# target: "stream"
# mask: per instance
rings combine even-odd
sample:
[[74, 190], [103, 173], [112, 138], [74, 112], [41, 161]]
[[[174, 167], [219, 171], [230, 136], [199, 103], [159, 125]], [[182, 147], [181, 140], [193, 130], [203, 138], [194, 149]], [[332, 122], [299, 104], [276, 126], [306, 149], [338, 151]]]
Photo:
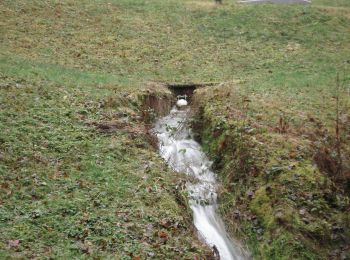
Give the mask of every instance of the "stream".
[[217, 213], [217, 195], [216, 191], [217, 187], [216, 176], [210, 169], [212, 164], [202, 150], [200, 144], [195, 141], [187, 122], [190, 109], [189, 107], [178, 109], [175, 105], [168, 115], [159, 119], [155, 124], [154, 131], [158, 139], [160, 153], [162, 157], [174, 171], [184, 173], [192, 177], [194, 181], [185, 185], [189, 194], [189, 204], [193, 212], [193, 218], [194, 224], [200, 234], [200, 238], [206, 242], [213, 250], [218, 259], [228, 260], [249, 259], [240, 244], [227, 235], [223, 221]]

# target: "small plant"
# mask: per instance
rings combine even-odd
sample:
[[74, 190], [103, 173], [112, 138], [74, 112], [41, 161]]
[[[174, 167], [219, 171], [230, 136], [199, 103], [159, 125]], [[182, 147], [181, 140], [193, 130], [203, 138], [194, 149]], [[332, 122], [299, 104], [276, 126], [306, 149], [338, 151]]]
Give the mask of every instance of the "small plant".
[[346, 151], [346, 147], [344, 145], [348, 139], [349, 135], [348, 119], [349, 105], [349, 96], [346, 90], [345, 85], [345, 78], [342, 80], [340, 79], [339, 72], [336, 77], [335, 94], [334, 92], [335, 108], [334, 131], [333, 142], [334, 146], [331, 150], [335, 161], [335, 168], [333, 173], [336, 180], [345, 180], [349, 178], [346, 173], [349, 169], [345, 166], [349, 163], [348, 161], [349, 159], [347, 153], [350, 151]]
[[336, 173], [338, 176], [342, 174], [342, 150], [340, 127], [340, 118], [339, 120], [340, 114], [340, 91], [341, 87], [340, 83], [339, 74], [337, 74], [336, 83], [336, 91], [335, 95], [336, 107], [335, 129], [335, 140], [336, 138], [335, 146], [337, 161], [337, 166]]
[[286, 113], [281, 112], [279, 119], [279, 124], [278, 129], [279, 133], [286, 133], [289, 127], [288, 119], [287, 118], [285, 114]]
[[327, 173], [336, 180], [341, 182], [345, 181], [345, 186], [349, 179], [350, 181], [349, 166], [349, 151], [347, 146], [345, 145], [348, 140], [350, 134], [348, 125], [349, 115], [349, 96], [347, 93], [345, 86], [345, 80], [341, 80], [339, 74], [337, 74], [333, 98], [334, 102], [335, 102], [333, 131], [324, 131], [324, 134], [319, 142], [318, 150], [315, 156], [315, 160], [319, 168]]
[[177, 128], [173, 126], [167, 124], [166, 127], [166, 131], [170, 133], [172, 135], [174, 135], [177, 130]]

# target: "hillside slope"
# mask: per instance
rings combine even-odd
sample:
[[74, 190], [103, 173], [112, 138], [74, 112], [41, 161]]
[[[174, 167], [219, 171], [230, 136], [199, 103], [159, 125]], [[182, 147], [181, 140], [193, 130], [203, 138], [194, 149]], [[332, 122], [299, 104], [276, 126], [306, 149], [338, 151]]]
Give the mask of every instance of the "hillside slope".
[[[349, 151], [347, 106], [349, 90], [336, 88], [337, 72], [345, 88], [349, 86], [350, 4], [347, 0], [316, 0], [309, 6], [241, 5], [226, 1], [219, 7], [211, 1], [189, 0], [87, 0], [39, 1], [2, 0], [0, 4], [0, 192], [0, 257], [54, 257], [58, 258], [117, 257], [124, 259], [152, 257], [165, 258], [186, 258], [203, 257], [208, 254], [192, 230], [189, 213], [183, 203], [183, 194], [175, 189], [182, 176], [176, 176], [166, 168], [151, 144], [142, 117], [145, 113], [140, 97], [146, 94], [167, 95], [162, 89], [146, 87], [148, 81], [179, 82], [225, 82], [229, 92], [212, 89], [202, 98], [219, 99], [214, 115], [223, 109], [233, 113], [253, 114], [254, 124], [261, 125], [270, 133], [268, 143], [273, 144], [287, 137], [300, 137], [304, 133], [321, 137], [334, 136], [335, 94], [341, 97], [342, 157]], [[257, 258], [266, 256], [271, 248], [264, 246], [270, 238], [262, 236], [252, 246]], [[261, 190], [259, 199], [251, 209], [261, 220], [265, 218], [258, 205], [267, 202], [265, 191]], [[341, 216], [347, 216], [348, 203], [344, 191], [339, 191], [340, 197], [335, 201], [345, 204]], [[237, 92], [240, 102], [226, 98], [223, 93]], [[312, 258], [320, 258], [313, 245], [306, 244]], [[313, 124], [311, 132], [305, 122], [307, 118]], [[331, 148], [333, 140], [325, 138], [320, 145], [329, 142]], [[232, 205], [232, 201], [223, 195], [223, 201]], [[311, 233], [311, 240], [316, 241], [320, 238]], [[321, 122], [322, 132], [314, 131]], [[340, 257], [344, 248], [333, 255]], [[328, 169], [322, 169], [316, 174], [323, 174]], [[287, 146], [282, 152], [289, 154]], [[333, 249], [326, 248], [331, 254]]]

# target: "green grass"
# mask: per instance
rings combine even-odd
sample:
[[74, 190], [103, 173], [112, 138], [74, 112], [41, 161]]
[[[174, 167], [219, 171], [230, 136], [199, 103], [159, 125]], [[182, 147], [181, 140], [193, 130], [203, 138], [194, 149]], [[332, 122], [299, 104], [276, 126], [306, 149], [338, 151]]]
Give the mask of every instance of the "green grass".
[[[254, 70], [254, 78], [260, 79], [269, 76], [268, 70], [272, 70], [273, 74], [298, 69], [304, 74], [342, 70], [349, 45], [347, 38], [349, 31], [347, 24], [350, 18], [332, 14], [319, 10], [316, 6], [274, 6], [270, 5], [256, 6], [228, 5], [218, 9], [210, 5], [202, 7], [195, 1], [185, 1], [181, 3], [174, 1], [145, 3], [141, 1], [131, 3], [126, 1], [85, 1], [79, 4], [71, 1], [66, 1], [60, 4], [51, 1], [45, 4], [32, 2], [19, 4], [13, 12], [5, 12], [6, 22], [3, 38], [3, 55], [7, 58], [2, 62], [11, 68], [14, 53], [19, 58], [28, 58], [39, 65], [50, 64], [62, 65], [67, 69], [75, 69], [93, 73], [112, 74], [116, 82], [130, 85], [147, 80], [180, 81], [226, 81], [234, 79], [250, 79]], [[19, 11], [21, 6], [21, 19], [17, 19]], [[14, 4], [6, 2], [6, 7]]]
[[[328, 110], [312, 109], [315, 104], [309, 104], [306, 116], [301, 110], [291, 110], [290, 103], [282, 105], [287, 99], [280, 96], [266, 95], [248, 92], [240, 86], [227, 84], [197, 91], [195, 95], [197, 114], [194, 126], [199, 135], [204, 148], [213, 160], [215, 169], [223, 185], [220, 197], [220, 210], [230, 230], [246, 242], [250, 247], [255, 257], [265, 259], [327, 259], [333, 256], [349, 257], [347, 246], [350, 233], [350, 222], [348, 217], [349, 193], [349, 133], [348, 122], [350, 99], [348, 93], [341, 93], [341, 100], [347, 101], [347, 105], [341, 108], [340, 117], [346, 119], [339, 124], [341, 142], [342, 174], [335, 172], [334, 167], [337, 153], [335, 141], [335, 105], [333, 101], [325, 100]], [[323, 122], [321, 118], [325, 118], [325, 113], [329, 121]]]
[[[148, 81], [183, 82], [240, 82], [239, 98], [249, 97], [253, 101], [248, 114], [257, 115], [269, 131], [275, 128], [281, 115], [289, 120], [296, 130], [304, 127], [304, 117], [314, 117], [332, 130], [334, 114], [334, 85], [337, 72], [347, 83], [349, 79], [350, 19], [349, 0], [316, 0], [309, 6], [241, 5], [226, 1], [223, 6], [217, 7], [210, 1], [188, 0], [165, 0], [145, 1], [111, 0], [17, 1], [3, 0], [0, 4], [0, 216], [0, 257], [23, 257], [86, 258], [90, 255], [105, 258], [116, 256], [125, 259], [155, 253], [158, 258], [171, 258], [177, 255], [185, 259], [204, 254], [203, 248], [196, 241], [187, 221], [188, 211], [175, 203], [172, 184], [178, 178], [168, 171], [146, 139], [144, 125], [137, 120], [140, 110], [136, 96]], [[118, 122], [124, 126], [109, 134], [96, 131], [96, 123]], [[168, 243], [164, 244], [157, 233], [166, 228], [160, 224], [165, 219], [170, 222]], [[285, 242], [283, 236], [273, 249], [280, 255]], [[254, 244], [259, 250], [252, 251], [263, 255], [265, 240]], [[19, 239], [19, 247], [9, 248], [8, 241]], [[144, 230], [152, 226], [150, 235]], [[146, 165], [155, 161], [150, 170]]]
[[118, 77], [114, 75], [102, 73], [98, 73], [82, 71], [77, 69], [73, 69], [67, 68], [61, 65], [51, 64], [42, 64], [21, 58], [4, 57], [1, 61], [0, 66], [1, 66], [1, 70], [4, 75], [8, 75], [15, 76], [19, 78], [35, 78], [39, 80], [43, 79], [50, 82], [54, 82], [58, 84], [77, 85], [88, 85], [92, 86], [110, 84], [120, 82]]
[[[129, 260], [133, 256], [145, 256], [150, 253], [167, 258], [180, 254], [184, 258], [202, 254], [200, 243], [191, 237], [191, 229], [188, 230], [188, 214], [175, 201], [173, 190], [176, 184], [176, 179], [166, 168], [147, 141], [145, 130], [132, 119], [134, 113], [130, 104], [112, 90], [95, 88], [99, 93], [95, 94], [90, 88], [61, 86], [51, 82], [34, 82], [13, 80], [5, 77], [1, 79], [8, 83], [1, 90], [0, 140], [1, 146], [1, 191], [0, 208], [1, 228], [0, 254], [1, 258], [12, 257], [25, 257], [86, 258], [90, 255], [97, 257], [118, 257]], [[121, 128], [111, 134], [98, 132], [91, 122], [106, 122], [119, 120], [121, 113], [125, 120], [131, 120], [128, 124], [128, 128]], [[165, 245], [157, 234], [162, 230], [168, 233], [168, 240]], [[13, 248], [8, 248], [9, 240], [20, 240], [20, 246]], [[165, 227], [161, 226], [162, 221], [170, 224]], [[149, 168], [150, 161], [155, 163]], [[114, 96], [112, 102], [109, 96]], [[121, 105], [128, 104], [127, 108]]]

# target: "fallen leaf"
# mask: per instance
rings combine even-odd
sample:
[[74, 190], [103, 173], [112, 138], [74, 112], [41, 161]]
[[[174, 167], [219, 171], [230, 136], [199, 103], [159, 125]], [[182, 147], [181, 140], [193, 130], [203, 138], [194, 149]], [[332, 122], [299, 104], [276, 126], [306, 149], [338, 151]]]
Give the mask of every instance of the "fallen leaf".
[[169, 239], [168, 238], [168, 236], [167, 232], [163, 231], [159, 231], [161, 232], [158, 232], [159, 237], [165, 240]]

